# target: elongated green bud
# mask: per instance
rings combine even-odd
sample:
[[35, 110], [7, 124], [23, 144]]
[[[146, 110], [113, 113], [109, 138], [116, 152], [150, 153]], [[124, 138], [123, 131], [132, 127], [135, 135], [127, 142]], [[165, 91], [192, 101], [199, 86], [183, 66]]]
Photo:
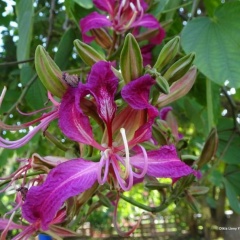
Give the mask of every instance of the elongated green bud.
[[196, 199], [197, 198], [194, 198], [187, 190], [185, 193], [186, 200], [189, 205], [195, 213], [199, 213], [200, 211], [200, 205]]
[[204, 164], [205, 164], [209, 162], [215, 154], [217, 150], [218, 144], [218, 136], [216, 128], [213, 128], [210, 133], [207, 140], [206, 141], [201, 154], [199, 158], [199, 159], [196, 164], [197, 164], [199, 170]]
[[169, 63], [176, 55], [178, 53], [179, 47], [180, 38], [177, 36], [165, 44], [165, 45], [162, 49], [154, 66], [152, 67], [155, 68], [159, 71]]
[[131, 81], [141, 76], [143, 69], [143, 62], [141, 52], [138, 44], [133, 35], [129, 33], [126, 37], [125, 40], [123, 48], [121, 53], [120, 60], [120, 66], [122, 74], [124, 81], [126, 84]]
[[36, 71], [41, 81], [47, 90], [51, 92], [54, 95], [60, 98], [62, 97], [65, 92], [67, 88], [67, 86], [62, 79], [62, 73], [58, 66], [57, 66], [53, 60], [42, 46], [39, 45], [36, 49], [35, 54], [35, 65]]
[[105, 60], [103, 56], [102, 56], [94, 49], [90, 46], [84, 43], [77, 39], [78, 40], [74, 40], [74, 45], [76, 49], [78, 54], [83, 61], [88, 65], [91, 66], [97, 62], [103, 60]]
[[192, 195], [201, 195], [205, 194], [209, 191], [209, 187], [203, 186], [190, 186], [190, 189], [189, 187], [188, 192]]
[[196, 78], [196, 75], [197, 71], [195, 67], [193, 67], [180, 79], [172, 84], [170, 87], [170, 93], [167, 95], [162, 94], [160, 95], [156, 104], [158, 108], [165, 106], [178, 99], [187, 94], [193, 85]]
[[163, 75], [165, 79], [167, 79], [170, 84], [174, 82], [184, 76], [188, 71], [192, 65], [193, 61], [195, 57], [195, 54], [191, 53], [183, 57], [176, 62], [168, 69], [164, 75]]
[[104, 28], [97, 28], [99, 29], [94, 29], [90, 30], [91, 34], [95, 37], [95, 41], [103, 48], [106, 49], [110, 49], [112, 46], [112, 39], [110, 35], [108, 33]]
[[160, 91], [161, 92], [165, 94], [168, 94], [170, 91], [168, 82], [164, 77], [159, 75], [160, 76], [157, 76], [155, 80], [156, 80], [157, 86]]

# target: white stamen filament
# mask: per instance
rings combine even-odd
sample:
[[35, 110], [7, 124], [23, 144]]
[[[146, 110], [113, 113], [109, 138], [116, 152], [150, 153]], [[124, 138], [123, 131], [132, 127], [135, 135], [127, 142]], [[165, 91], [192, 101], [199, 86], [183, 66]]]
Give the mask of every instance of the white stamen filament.
[[126, 4], [126, 0], [122, 0], [122, 1], [120, 5], [117, 13], [117, 17], [118, 21], [119, 21], [121, 14], [122, 10]]
[[137, 10], [135, 6], [132, 2], [130, 2], [130, 6], [134, 13], [135, 12], [137, 11]]
[[[109, 154], [108, 154], [110, 149], [106, 149], [103, 153], [102, 151], [102, 156], [99, 163], [98, 174], [97, 172], [98, 180], [99, 184], [102, 185], [106, 182], [109, 170]], [[103, 178], [102, 177], [102, 169], [104, 169]]]
[[136, 19], [138, 12], [136, 8], [132, 2], [131, 1], [130, 6], [133, 11], [133, 14], [130, 20], [127, 25], [124, 26], [125, 29], [128, 29]]
[[128, 142], [126, 137], [126, 133], [124, 128], [122, 128], [121, 127], [120, 132], [122, 136], [124, 146], [125, 150], [125, 173], [123, 177], [125, 179], [129, 176], [130, 166], [130, 158], [129, 151]]
[[142, 11], [142, 7], [140, 3], [140, 0], [137, 0], [137, 7], [139, 11]]
[[4, 86], [4, 87], [1, 94], [0, 99], [0, 108], [1, 106], [2, 102], [7, 90], [6, 86]]

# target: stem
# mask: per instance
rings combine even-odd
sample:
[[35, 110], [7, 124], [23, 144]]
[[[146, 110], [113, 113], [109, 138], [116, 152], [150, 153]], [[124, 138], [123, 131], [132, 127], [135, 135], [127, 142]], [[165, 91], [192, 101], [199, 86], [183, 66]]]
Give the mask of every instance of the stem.
[[65, 152], [70, 149], [68, 148], [57, 139], [57, 138], [47, 131], [45, 131], [44, 134], [47, 139], [54, 144], [60, 149], [64, 151]]
[[208, 130], [210, 133], [211, 129], [214, 127], [214, 121], [213, 110], [212, 93], [211, 81], [207, 78], [206, 79], [206, 90], [207, 106], [208, 123]]
[[3, 66], [3, 67], [8, 66], [14, 65], [18, 64], [25, 63], [29, 62], [34, 61], [34, 58], [32, 58], [28, 59], [19, 61], [8, 62], [0, 63], [0, 67]]
[[189, 3], [185, 3], [176, 7], [169, 9], [166, 10], [161, 12], [162, 14], [170, 12], [177, 10], [182, 7], [188, 6], [189, 5], [193, 3], [191, 2], [187, 2]]
[[[27, 177], [29, 177], [42, 174], [46, 173], [42, 171], [38, 171], [36, 172], [30, 173], [25, 176], [20, 176], [15, 180], [21, 179]], [[0, 187], [1, 187], [10, 182], [12, 180], [10, 179], [5, 181], [4, 181], [0, 183]]]
[[149, 212], [156, 213], [162, 211], [168, 207], [173, 201], [174, 203], [175, 197], [171, 196], [167, 201], [163, 202], [160, 206], [156, 207], [150, 207], [141, 203], [137, 202], [131, 198], [127, 197], [122, 194], [120, 194], [120, 197], [127, 202], [131, 204], [140, 208]]

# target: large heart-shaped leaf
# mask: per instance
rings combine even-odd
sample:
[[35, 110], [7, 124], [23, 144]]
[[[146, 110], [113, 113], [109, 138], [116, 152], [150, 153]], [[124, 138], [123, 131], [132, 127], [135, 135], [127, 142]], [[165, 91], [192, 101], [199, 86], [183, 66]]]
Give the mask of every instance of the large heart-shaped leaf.
[[198, 17], [189, 22], [184, 28], [182, 32], [182, 47], [186, 53], [195, 52], [196, 54], [195, 63], [201, 72], [213, 81], [221, 85], [228, 79], [230, 87], [240, 88], [240, 46], [240, 1], [236, 2], [231, 2], [223, 4], [217, 8], [213, 18], [205, 17]]

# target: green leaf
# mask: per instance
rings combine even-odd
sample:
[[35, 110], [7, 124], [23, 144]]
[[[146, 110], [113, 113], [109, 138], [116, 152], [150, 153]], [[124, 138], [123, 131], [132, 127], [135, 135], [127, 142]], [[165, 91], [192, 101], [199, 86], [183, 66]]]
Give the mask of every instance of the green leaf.
[[186, 53], [195, 52], [196, 54], [195, 63], [201, 72], [207, 76], [211, 80], [223, 86], [226, 80], [229, 80], [229, 86], [231, 87], [240, 88], [240, 83], [239, 79], [240, 71], [239, 65], [240, 59], [240, 24], [239, 26], [240, 18], [240, 1], [236, 2], [231, 2], [223, 4], [216, 9], [215, 15], [213, 18], [203, 17], [196, 18], [189, 22], [184, 28], [182, 32], [182, 47]]
[[93, 7], [93, 3], [92, 0], [74, 0], [74, 2], [84, 8], [89, 9]]
[[28, 64], [24, 64], [21, 69], [20, 72], [20, 78], [21, 82], [23, 85], [24, 86], [30, 81], [33, 76], [34, 76], [35, 72], [32, 67]]
[[[79, 5], [81, 4], [76, 4], [75, 1], [69, 0], [65, 0], [64, 2], [65, 8], [66, 6], [66, 11], [70, 19], [74, 20], [75, 24], [79, 27], [79, 20], [84, 17], [91, 13], [92, 11], [92, 9], [88, 9], [81, 6]], [[81, 2], [83, 2], [82, 0]]]
[[228, 165], [225, 171], [224, 175], [227, 180], [234, 186], [235, 190], [238, 195], [239, 197], [240, 195], [240, 184], [239, 186], [240, 178], [240, 167], [237, 165]]
[[[240, 150], [239, 152], [240, 146], [240, 139], [239, 135], [232, 135], [232, 132], [226, 131], [225, 132], [221, 132], [219, 135], [219, 144], [218, 149], [219, 155], [222, 155], [223, 152], [224, 154], [221, 159], [223, 161], [229, 164], [239, 164], [240, 154]], [[227, 126], [230, 127], [231, 127], [231, 125]]]
[[240, 214], [240, 203], [238, 199], [238, 195], [234, 186], [225, 178], [224, 180], [223, 178], [224, 186], [225, 184], [226, 194], [229, 201], [229, 203], [231, 207], [236, 213]]
[[204, 5], [209, 16], [213, 16], [215, 10], [218, 6], [222, 4], [221, 1], [222, 0], [214, 0], [208, 1], [210, 0], [204, 0]]
[[26, 95], [26, 99], [30, 107], [31, 105], [32, 109], [39, 109], [43, 108], [44, 104], [47, 100], [46, 91], [41, 82], [38, 78], [30, 87]]
[[155, 0], [150, 2], [150, 6], [148, 12], [149, 12], [153, 15], [158, 19], [159, 18], [161, 13], [165, 7], [166, 3], [167, 5], [168, 0], [164, 0], [158, 1], [160, 0]]
[[120, 64], [122, 75], [124, 79], [125, 83], [127, 83], [141, 76], [143, 69], [143, 62], [141, 52], [138, 44], [133, 35], [129, 33], [126, 37], [124, 43], [120, 58]]
[[17, 60], [19, 61], [24, 60], [29, 58], [30, 50], [30, 46], [32, 38], [33, 18], [34, 13], [33, 0], [18, 0], [16, 6], [16, 11], [18, 19], [18, 30], [19, 38], [17, 46]]
[[67, 68], [69, 62], [67, 61], [71, 54], [73, 49], [73, 42], [76, 37], [75, 32], [72, 28], [69, 28], [64, 34], [62, 37], [58, 46], [58, 50], [56, 54], [55, 55], [54, 60], [55, 62], [61, 70], [63, 70]]

